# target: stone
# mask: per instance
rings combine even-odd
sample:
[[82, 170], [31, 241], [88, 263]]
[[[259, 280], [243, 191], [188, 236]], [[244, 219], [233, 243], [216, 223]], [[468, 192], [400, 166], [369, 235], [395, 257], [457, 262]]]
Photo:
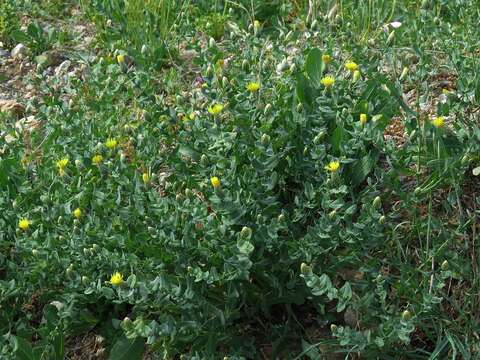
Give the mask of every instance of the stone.
[[0, 112], [6, 112], [11, 113], [15, 115], [20, 115], [24, 113], [25, 111], [25, 107], [21, 104], [13, 100], [10, 100], [0, 99]]
[[10, 52], [3, 49], [0, 49], [0, 58], [8, 58], [12, 55], [11, 54]]
[[27, 53], [28, 49], [26, 46], [20, 43], [19, 43], [12, 49], [11, 54], [12, 58], [17, 59], [25, 57]]
[[55, 75], [59, 76], [60, 75], [65, 74], [68, 70], [68, 69], [71, 65], [71, 61], [67, 60], [64, 60], [55, 70]]
[[42, 54], [35, 57], [35, 60], [39, 69], [44, 69], [51, 66], [56, 66], [60, 64], [64, 59], [64, 58], [60, 52], [56, 50], [49, 50], [51, 51], [47, 51]]

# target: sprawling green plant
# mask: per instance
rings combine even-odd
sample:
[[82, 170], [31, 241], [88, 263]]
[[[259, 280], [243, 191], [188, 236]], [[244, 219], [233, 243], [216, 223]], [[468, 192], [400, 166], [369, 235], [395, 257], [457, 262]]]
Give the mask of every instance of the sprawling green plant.
[[[480, 98], [478, 65], [472, 56], [478, 35], [463, 25], [476, 21], [473, 13], [448, 2], [420, 3], [373, 1], [346, 1], [321, 3], [306, 21], [308, 2], [293, 2], [279, 13], [259, 16], [273, 2], [201, 3], [196, 7], [169, 1], [83, 1], [82, 6], [98, 27], [99, 54], [82, 57], [85, 76], [35, 78], [45, 102], [34, 103], [40, 127], [21, 131], [8, 114], [1, 114], [0, 163], [0, 334], [1, 358], [61, 359], [69, 355], [69, 341], [87, 333], [99, 335], [110, 359], [140, 359], [146, 348], [154, 357], [171, 359], [332, 358], [477, 358], [479, 353], [476, 322], [478, 281], [476, 243], [480, 200], [475, 176], [480, 175], [479, 132], [476, 119]], [[182, 63], [156, 50], [180, 47]]]

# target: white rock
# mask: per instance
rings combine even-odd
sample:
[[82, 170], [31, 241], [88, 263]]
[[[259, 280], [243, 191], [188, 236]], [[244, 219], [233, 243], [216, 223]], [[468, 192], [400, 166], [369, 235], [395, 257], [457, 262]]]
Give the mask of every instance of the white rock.
[[12, 49], [11, 54], [12, 58], [16, 59], [17, 58], [21, 58], [25, 56], [27, 52], [27, 47], [24, 45], [20, 43], [19, 43]]
[[60, 75], [66, 73], [68, 69], [71, 65], [71, 61], [67, 60], [64, 60], [55, 70], [55, 75]]

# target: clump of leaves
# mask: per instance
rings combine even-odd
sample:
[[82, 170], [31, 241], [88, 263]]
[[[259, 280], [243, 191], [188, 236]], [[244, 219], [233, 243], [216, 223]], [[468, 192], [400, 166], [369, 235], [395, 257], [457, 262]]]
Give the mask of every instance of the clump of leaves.
[[213, 13], [203, 16], [196, 20], [196, 29], [217, 40], [222, 38], [225, 32], [225, 25], [228, 17], [219, 13]]
[[15, 8], [13, 3], [9, 0], [0, 0], [0, 40], [6, 47], [10, 47], [14, 45], [14, 40], [11, 35], [13, 32], [18, 30], [20, 26], [18, 14]]

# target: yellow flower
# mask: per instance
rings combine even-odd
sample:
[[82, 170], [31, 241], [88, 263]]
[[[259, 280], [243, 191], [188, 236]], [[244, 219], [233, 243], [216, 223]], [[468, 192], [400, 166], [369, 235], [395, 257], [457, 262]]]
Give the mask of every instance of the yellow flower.
[[120, 63], [120, 65], [124, 63], [125, 61], [125, 55], [121, 54], [119, 56], [118, 54], [116, 58], [118, 63], [119, 65]]
[[103, 160], [103, 156], [98, 154], [94, 156], [93, 155], [92, 162], [92, 163], [96, 165], [100, 165]]
[[189, 117], [190, 120], [194, 120], [196, 115], [195, 114], [193, 111], [192, 113], [190, 113], [188, 117]]
[[219, 178], [215, 176], [210, 179], [212, 185], [215, 189], [220, 187], [221, 183]]
[[68, 158], [64, 158], [59, 160], [56, 162], [56, 164], [59, 169], [60, 170], [64, 170], [68, 164], [69, 163], [69, 159]]
[[81, 217], [82, 213], [81, 209], [80, 208], [76, 208], [73, 213], [74, 217], [78, 219]]
[[258, 30], [259, 29], [261, 25], [259, 21], [258, 20], [254, 20], [253, 24], [254, 28], [254, 29]]
[[442, 92], [444, 95], [448, 95], [450, 92], [447, 88], [443, 88], [442, 91]]
[[334, 77], [332, 76], [327, 76], [323, 78], [322, 77], [321, 82], [320, 80], [321, 84], [327, 88], [328, 88], [332, 87], [335, 81]]
[[322, 56], [322, 60], [325, 64], [329, 64], [331, 62], [332, 58], [329, 54], [323, 54]]
[[260, 88], [260, 83], [256, 82], [249, 82], [246, 86], [247, 90], [250, 92], [255, 92], [259, 90]]
[[123, 275], [118, 272], [115, 272], [115, 273], [111, 275], [110, 281], [109, 281], [111, 285], [117, 286], [121, 285], [123, 282]]
[[109, 149], [114, 149], [117, 145], [118, 144], [117, 140], [113, 139], [114, 138], [110, 138], [105, 142], [105, 146]]
[[445, 121], [444, 117], [437, 117], [433, 119], [432, 118], [431, 122], [433, 126], [437, 128], [441, 128], [445, 125]]
[[367, 121], [368, 117], [367, 119], [367, 114], [362, 113], [361, 115], [360, 113], [360, 121], [363, 126]]
[[148, 173], [143, 173], [142, 175], [142, 179], [145, 184], [149, 182], [150, 181], [150, 177]]
[[18, 226], [19, 228], [24, 231], [28, 230], [28, 229], [30, 225], [30, 221], [28, 219], [24, 218], [23, 218], [19, 221]]
[[219, 114], [223, 109], [225, 107], [221, 104], [214, 104], [207, 109], [210, 114], [215, 115]]
[[339, 169], [340, 165], [341, 164], [337, 161], [332, 161], [327, 165], [326, 164], [325, 169], [331, 172], [335, 172]]
[[345, 68], [349, 71], [353, 72], [357, 70], [358, 70], [358, 64], [356, 64], [356, 63], [352, 61], [349, 61], [345, 63]]

